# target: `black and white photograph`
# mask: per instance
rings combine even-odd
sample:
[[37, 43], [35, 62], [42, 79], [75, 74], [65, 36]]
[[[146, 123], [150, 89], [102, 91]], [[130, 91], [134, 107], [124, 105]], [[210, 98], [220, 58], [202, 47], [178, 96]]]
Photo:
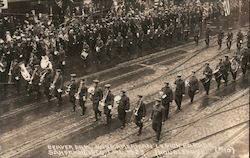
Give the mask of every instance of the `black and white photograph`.
[[0, 158], [249, 158], [249, 124], [250, 90], [250, 0], [0, 0]]

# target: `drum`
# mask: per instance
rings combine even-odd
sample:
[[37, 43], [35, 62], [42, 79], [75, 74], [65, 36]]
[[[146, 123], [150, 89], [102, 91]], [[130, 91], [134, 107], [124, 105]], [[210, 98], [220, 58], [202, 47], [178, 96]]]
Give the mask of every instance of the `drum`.
[[87, 59], [88, 55], [88, 53], [84, 50], [81, 54], [81, 58], [85, 60]]
[[216, 78], [218, 78], [222, 76], [222, 74], [219, 69], [218, 69], [214, 71], [213, 74], [215, 77]]

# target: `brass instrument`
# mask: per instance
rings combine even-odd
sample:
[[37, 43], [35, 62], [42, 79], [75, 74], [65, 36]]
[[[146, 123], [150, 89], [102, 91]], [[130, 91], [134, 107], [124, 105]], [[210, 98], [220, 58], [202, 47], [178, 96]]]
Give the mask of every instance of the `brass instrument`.
[[25, 66], [24, 62], [20, 62], [19, 65], [19, 66], [21, 70], [21, 74], [26, 81], [30, 81], [31, 79], [31, 78], [30, 74]]
[[69, 94], [72, 84], [71, 82], [68, 86], [67, 84], [67, 90], [64, 92], [67, 94]]
[[80, 84], [78, 88], [78, 91], [75, 95], [75, 97], [78, 101], [80, 99], [79, 95], [81, 91], [83, 83], [81, 81]]
[[12, 72], [14, 64], [13, 62], [15, 61], [11, 61], [11, 63], [8, 74], [9, 78], [8, 79], [8, 84], [10, 84], [12, 79]]
[[50, 95], [54, 95], [53, 94], [55, 87], [55, 85], [59, 77], [59, 73], [56, 73], [56, 74], [53, 81], [50, 86], [49, 91], [50, 89]]
[[135, 109], [134, 111], [134, 115], [137, 116], [138, 114], [139, 109], [142, 103], [142, 98], [141, 98], [139, 103]]
[[101, 101], [100, 100], [99, 104], [104, 107], [105, 106], [105, 102], [109, 93], [109, 91], [107, 91], [105, 95]]
[[46, 68], [44, 72], [43, 70], [40, 74], [39, 86], [40, 84], [41, 86], [43, 82], [47, 73], [48, 73], [48, 70]]
[[29, 84], [32, 84], [32, 82], [38, 69], [36, 68], [35, 68], [30, 79]]

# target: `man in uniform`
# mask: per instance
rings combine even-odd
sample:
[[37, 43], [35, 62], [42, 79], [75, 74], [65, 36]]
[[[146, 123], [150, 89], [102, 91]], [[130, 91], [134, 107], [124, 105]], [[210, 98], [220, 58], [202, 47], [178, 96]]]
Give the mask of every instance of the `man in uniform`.
[[85, 80], [83, 79], [81, 79], [80, 84], [78, 88], [79, 88], [79, 104], [82, 109], [82, 111], [81, 115], [83, 116], [85, 114], [86, 108], [85, 104], [87, 99], [87, 90], [88, 90], [85, 84]]
[[224, 68], [223, 76], [223, 80], [224, 80], [226, 85], [227, 85], [228, 79], [228, 74], [230, 71], [231, 67], [231, 63], [228, 56], [225, 56], [225, 61], [223, 62], [224, 66], [225, 70]]
[[210, 43], [210, 38], [211, 30], [208, 26], [205, 33], [205, 42], [207, 47], [209, 47]]
[[[60, 106], [62, 105], [62, 100], [63, 84], [63, 78], [62, 73], [60, 69], [58, 69], [57, 68], [55, 77], [53, 81], [55, 82], [54, 85], [54, 95], [57, 99], [58, 101], [57, 105]], [[57, 76], [57, 80], [56, 78]], [[52, 92], [51, 94], [53, 94]]]
[[99, 35], [96, 42], [96, 48], [95, 46], [96, 53], [96, 57], [98, 61], [99, 65], [101, 62], [102, 55], [104, 44], [103, 40], [102, 40], [100, 35]]
[[250, 69], [248, 68], [250, 65], [249, 66], [250, 62], [249, 64], [250, 60], [249, 58], [250, 58], [248, 51], [247, 53], [248, 49], [245, 49], [243, 52], [241, 60], [241, 66], [243, 74], [244, 76], [246, 73], [247, 69]]
[[183, 80], [181, 79], [181, 75], [179, 75], [181, 74], [177, 75], [177, 80], [173, 83], [176, 85], [175, 94], [175, 100], [177, 107], [177, 111], [181, 111], [182, 98], [185, 93], [185, 84]]
[[104, 113], [106, 116], [106, 121], [107, 125], [109, 125], [111, 120], [112, 114], [111, 116], [111, 111], [113, 107], [114, 103], [114, 96], [111, 91], [110, 89], [111, 85], [110, 84], [106, 84], [105, 87], [106, 91], [105, 89], [104, 100], [103, 99], [104, 103]]
[[239, 67], [239, 64], [237, 60], [237, 56], [235, 55], [232, 60], [231, 62], [231, 66], [230, 71], [232, 75], [233, 80], [235, 81], [237, 76], [237, 72]]
[[151, 116], [152, 122], [152, 127], [153, 129], [156, 133], [156, 142], [159, 142], [161, 133], [162, 125], [165, 121], [165, 110], [161, 103], [161, 99], [157, 99], [156, 102], [156, 103], [153, 108]]
[[196, 91], [199, 90], [199, 82], [196, 76], [195, 75], [195, 71], [192, 71], [192, 75], [190, 79], [189, 78], [188, 87], [188, 93], [190, 98], [190, 102], [193, 103], [193, 101]]
[[119, 32], [117, 38], [116, 37], [117, 51], [118, 54], [117, 55], [121, 60], [122, 55], [122, 51], [124, 44], [124, 39], [121, 34], [121, 32]]
[[206, 63], [206, 65], [203, 71], [203, 75], [205, 76], [205, 81], [203, 83], [204, 88], [206, 92], [206, 95], [209, 95], [210, 85], [212, 78], [212, 74], [213, 76], [212, 70], [209, 66], [209, 63]]
[[70, 75], [71, 77], [70, 84], [68, 86], [69, 96], [69, 100], [70, 102], [73, 106], [72, 112], [75, 112], [76, 104], [76, 100], [75, 95], [77, 92], [77, 83], [75, 77], [76, 79], [76, 74], [72, 74]]
[[170, 106], [171, 102], [172, 104], [173, 96], [173, 92], [171, 88], [170, 87], [168, 82], [165, 82], [165, 86], [160, 90], [163, 92], [162, 97], [162, 104], [165, 109], [165, 119], [169, 119], [168, 118]]
[[94, 87], [95, 88], [93, 93], [91, 97], [92, 100], [93, 110], [95, 114], [95, 118], [97, 122], [98, 120], [98, 113], [100, 117], [101, 115], [101, 111], [99, 109], [99, 103], [103, 98], [103, 91], [99, 86], [99, 80], [93, 80], [94, 84], [95, 84]]
[[110, 61], [112, 58], [112, 52], [113, 44], [113, 40], [109, 34], [105, 45], [106, 47], [106, 54], [108, 57]]
[[[49, 103], [51, 98], [50, 91], [50, 86], [53, 81], [52, 70], [50, 69], [48, 69], [46, 75], [45, 73], [43, 88], [44, 86], [44, 93], [46, 96]], [[40, 83], [40, 86], [42, 86], [42, 83]]]
[[241, 48], [241, 46], [243, 43], [243, 37], [244, 37], [240, 29], [239, 32], [237, 34], [237, 48], [239, 52]]
[[197, 47], [199, 43], [200, 32], [200, 28], [197, 24], [195, 27], [194, 34], [194, 42], [195, 40]]
[[227, 35], [227, 47], [230, 51], [231, 47], [233, 38], [233, 34], [231, 30], [231, 27], [230, 30]]
[[31, 79], [29, 82], [29, 87], [30, 87], [29, 89], [30, 93], [33, 92], [35, 92], [36, 96], [35, 95], [35, 99], [38, 99], [39, 98], [41, 93], [40, 92], [40, 85], [39, 87], [40, 80], [40, 76], [38, 72], [38, 69], [39, 65], [36, 65], [34, 66], [35, 68], [32, 74]]
[[121, 128], [123, 129], [125, 127], [126, 121], [126, 114], [130, 108], [130, 99], [127, 97], [126, 92], [127, 91], [122, 90], [121, 93], [122, 93], [121, 95], [121, 99], [118, 105], [118, 116], [119, 120], [123, 123], [122, 124]]
[[134, 116], [135, 114], [135, 123], [139, 128], [138, 135], [141, 135], [143, 126], [143, 121], [146, 115], [146, 107], [144, 102], [143, 101], [143, 97], [142, 95], [138, 95], [138, 100], [136, 106]]
[[215, 76], [215, 79], [217, 83], [217, 89], [221, 88], [220, 87], [221, 81], [221, 79], [223, 75], [224, 70], [225, 72], [224, 68], [225, 70], [224, 65], [222, 61], [222, 59], [219, 59], [219, 62], [217, 66], [216, 65], [216, 70], [218, 70], [219, 71], [217, 76]]
[[224, 33], [221, 28], [218, 34], [218, 40], [219, 50], [220, 50], [222, 45], [222, 41], [224, 37]]
[[89, 57], [87, 56], [90, 56], [90, 48], [86, 41], [83, 42], [81, 57], [82, 58], [84, 63], [84, 67], [86, 67], [87, 66]]

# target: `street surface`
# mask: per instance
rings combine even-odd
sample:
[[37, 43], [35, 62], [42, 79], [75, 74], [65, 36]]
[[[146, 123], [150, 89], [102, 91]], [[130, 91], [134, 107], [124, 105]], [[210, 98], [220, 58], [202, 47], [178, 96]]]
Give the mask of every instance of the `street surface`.
[[[232, 82], [231, 73], [229, 76], [229, 82], [227, 86], [222, 83], [220, 90], [216, 90], [216, 83], [213, 79], [211, 86], [210, 95], [206, 96], [202, 86], [200, 83], [200, 92], [196, 95], [193, 104], [190, 104], [187, 96], [184, 97], [183, 110], [177, 113], [175, 102], [171, 104], [170, 117], [165, 123], [162, 129], [161, 140], [158, 145], [154, 142], [155, 134], [151, 126], [151, 122], [149, 119], [154, 101], [159, 95], [158, 91], [162, 88], [164, 81], [168, 81], [172, 87], [177, 74], [180, 73], [183, 79], [188, 79], [192, 71], [196, 71], [196, 76], [200, 79], [205, 62], [209, 62], [213, 70], [219, 59], [227, 55], [231, 58], [236, 53], [236, 44], [234, 39], [232, 50], [228, 51], [224, 40], [222, 49], [218, 51], [217, 41], [217, 37], [213, 37], [211, 41], [211, 46], [206, 49], [203, 39], [198, 47], [192, 42], [161, 51], [119, 64], [114, 67], [104, 66], [107, 70], [102, 70], [95, 73], [87, 73], [83, 77], [87, 79], [87, 85], [90, 86], [92, 80], [98, 78], [101, 82], [101, 86], [109, 82], [112, 85], [111, 90], [115, 95], [119, 95], [120, 90], [125, 89], [131, 101], [131, 110], [135, 105], [138, 94], [144, 95], [146, 104], [147, 114], [142, 135], [137, 137], [137, 130], [134, 123], [130, 121], [131, 115], [130, 111], [127, 117], [128, 124], [124, 129], [120, 129], [121, 125], [117, 118], [117, 109], [113, 110], [113, 118], [110, 126], [105, 125], [105, 119], [103, 115], [101, 121], [95, 122], [91, 102], [87, 100], [87, 110], [85, 116], [80, 116], [80, 107], [78, 106], [76, 112], [71, 112], [72, 106], [68, 101], [68, 96], [63, 96], [63, 106], [57, 107], [55, 99], [48, 103], [43, 97], [37, 101], [31, 96], [24, 96], [17, 94], [6, 96], [1, 95], [0, 108], [0, 158], [20, 157], [27, 158], [66, 157], [70, 158], [77, 157], [161, 157], [234, 157], [249, 157], [249, 151], [247, 150], [249, 146], [248, 138], [249, 120], [249, 84], [250, 79], [249, 71], [244, 77], [240, 70], [236, 82]], [[92, 147], [90, 152], [84, 151], [77, 153], [62, 152], [66, 150], [63, 148], [49, 150], [52, 145], [67, 145], [71, 146], [78, 145], [85, 145]], [[191, 152], [191, 147], [183, 146], [183, 144], [202, 143], [209, 147], [196, 147], [192, 148], [195, 152]], [[124, 144], [136, 149], [140, 146], [150, 145], [142, 149], [130, 151], [123, 148]], [[246, 34], [247, 27], [242, 27], [242, 31]], [[173, 146], [165, 147], [166, 143]], [[104, 147], [111, 144], [111, 148]], [[233, 30], [235, 35], [237, 30]], [[95, 148], [99, 146], [104, 148]], [[190, 153], [184, 153], [188, 150]]]

